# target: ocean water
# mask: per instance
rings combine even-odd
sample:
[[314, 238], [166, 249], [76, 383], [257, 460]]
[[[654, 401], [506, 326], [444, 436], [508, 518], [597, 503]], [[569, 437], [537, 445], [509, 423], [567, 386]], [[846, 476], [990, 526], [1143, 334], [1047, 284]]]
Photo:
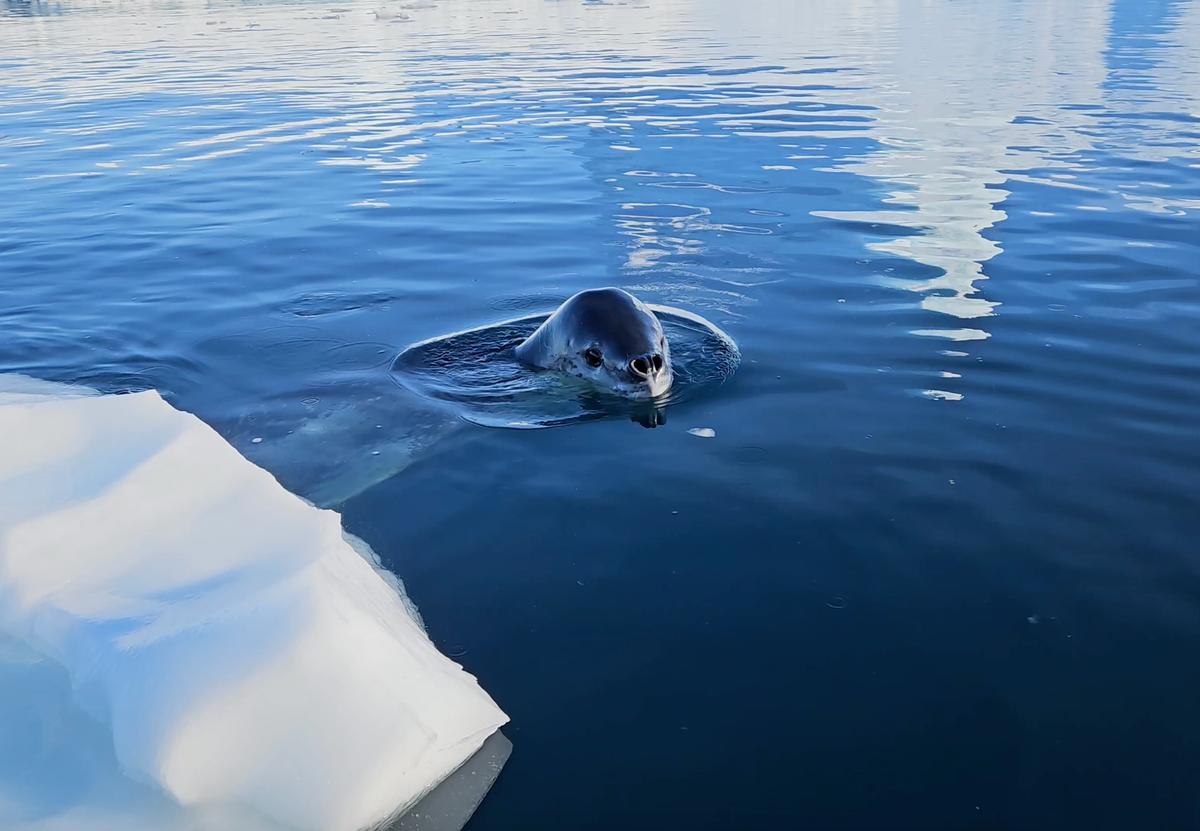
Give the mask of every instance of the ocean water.
[[[421, 429], [405, 468], [340, 505], [347, 525], [403, 577], [436, 643], [468, 668], [511, 717], [512, 758], [469, 829], [1059, 829], [1200, 828], [1200, 3], [1196, 0], [630, 0], [448, 0], [400, 2], [4, 1], [0, 8], [0, 369], [115, 391], [152, 388], [214, 425], [250, 456], [276, 421], [354, 411], [407, 344], [552, 308], [576, 290], [608, 284], [705, 317], [737, 341], [743, 362], [730, 380], [669, 408], [655, 430], [618, 417], [524, 431], [459, 422], [445, 432], [403, 405], [381, 413], [389, 437]], [[354, 429], [325, 444], [328, 466], [369, 465], [371, 445]]]

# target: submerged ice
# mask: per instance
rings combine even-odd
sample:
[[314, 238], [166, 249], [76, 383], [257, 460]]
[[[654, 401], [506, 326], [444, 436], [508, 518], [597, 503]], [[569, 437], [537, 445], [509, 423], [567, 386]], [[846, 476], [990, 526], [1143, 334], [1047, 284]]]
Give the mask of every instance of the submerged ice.
[[[283, 489], [270, 474], [248, 462], [201, 420], [172, 408], [155, 392], [113, 396], [0, 375], [0, 695], [10, 696], [0, 727], [0, 812], [12, 827], [33, 827], [59, 810], [74, 820], [54, 827], [287, 827], [317, 831], [351, 831], [372, 826], [408, 807], [462, 764], [508, 719], [474, 679], [433, 647], [394, 578], [385, 580], [366, 546], [344, 535], [338, 514], [318, 509]], [[54, 721], [56, 765], [38, 773], [47, 738], [22, 731], [21, 707]], [[22, 764], [29, 770], [21, 794], [5, 787]], [[69, 793], [54, 792], [55, 774], [79, 781]], [[113, 759], [127, 777], [109, 774]]]

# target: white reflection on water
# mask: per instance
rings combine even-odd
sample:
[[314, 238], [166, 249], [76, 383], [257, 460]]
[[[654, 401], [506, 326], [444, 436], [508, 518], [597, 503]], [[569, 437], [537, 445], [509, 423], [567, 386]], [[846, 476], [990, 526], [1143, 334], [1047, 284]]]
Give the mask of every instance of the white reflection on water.
[[[1067, 156], [1091, 149], [1094, 117], [1077, 105], [1140, 107], [1137, 95], [1104, 89], [1111, 0], [1057, 0], [1036, 4], [914, 4], [896, 0], [852, 0], [836, 12], [783, 0], [746, 5], [700, 0], [606, 6], [526, 0], [514, 2], [411, 4], [405, 25], [384, 24], [362, 3], [331, 11], [320, 5], [184, 5], [154, 2], [66, 7], [71, 13], [7, 20], [10, 60], [38, 62], [40, 83], [5, 95], [4, 110], [44, 106], [48, 89], [61, 104], [93, 103], [97, 111], [45, 132], [80, 137], [138, 130], [140, 122], [103, 117], [104, 102], [134, 85], [140, 94], [202, 95], [202, 101], [163, 108], [190, 136], [138, 157], [89, 158], [84, 170], [27, 176], [123, 175], [215, 160], [275, 143], [300, 142], [329, 154], [320, 165], [366, 167], [383, 173], [410, 172], [428, 157], [413, 150], [431, 137], [479, 131], [478, 141], [502, 141], [508, 129], [537, 124], [554, 140], [584, 128], [613, 137], [602, 146], [634, 154], [643, 148], [619, 137], [637, 129], [655, 143], [720, 139], [743, 134], [807, 140], [870, 136], [880, 149], [835, 163], [832, 168], [883, 183], [889, 208], [866, 211], [813, 211], [819, 217], [908, 228], [918, 232], [866, 245], [879, 254], [907, 258], [936, 270], [928, 279], [879, 278], [879, 282], [920, 293], [922, 308], [966, 320], [992, 316], [998, 304], [983, 293], [984, 265], [1001, 251], [985, 232], [1004, 220], [1005, 182], [1033, 169], [1077, 169]], [[691, 232], [770, 233], [751, 227], [618, 215], [613, 220], [628, 240], [627, 268], [646, 271], [668, 256], [688, 256], [704, 246]], [[254, 97], [289, 93], [344, 108], [346, 116], [300, 119], [230, 131], [205, 124], [213, 108], [254, 115]], [[1173, 57], [1146, 70], [1175, 91], [1198, 88], [1200, 12], [1193, 3], [1167, 37]], [[1124, 186], [1127, 207], [1163, 214], [1197, 209], [1196, 202]], [[1154, 150], [1169, 141], [1169, 121], [1159, 134], [1130, 142], [1144, 158], [1200, 153], [1193, 144]], [[832, 108], [827, 122], [795, 120], [816, 100]], [[806, 153], [794, 151], [762, 169], [783, 175]], [[815, 71], [811, 79], [831, 82], [816, 92], [800, 89], [796, 79]], [[847, 121], [837, 104], [867, 108], [869, 118]], [[18, 149], [46, 139], [11, 135], [0, 143]], [[1180, 112], [1196, 112], [1194, 95], [1177, 91]], [[718, 65], [738, 83], [720, 83], [707, 72]], [[427, 119], [426, 103], [459, 98]], [[831, 66], [813, 66], [812, 57], [838, 56]], [[697, 181], [687, 184], [721, 190], [726, 183]], [[106, 38], [92, 37], [97, 19], [103, 19]], [[684, 169], [663, 175], [695, 176]]]
[[[875, 108], [867, 132], [881, 148], [833, 167], [883, 183], [893, 209], [866, 211], [813, 211], [814, 215], [841, 220], [903, 227], [918, 232], [867, 244], [872, 251], [913, 260], [937, 270], [928, 279], [908, 280], [879, 275], [879, 282], [922, 294], [921, 308], [970, 321], [994, 315], [998, 303], [983, 296], [984, 265], [1002, 251], [984, 232], [1006, 219], [1004, 182], [1020, 180], [1089, 190], [1062, 180], [1090, 165], [1079, 155], [1093, 149], [1099, 134], [1091, 108], [1143, 114], [1162, 103], [1130, 90], [1108, 90], [1112, 0], [1056, 0], [1035, 4], [917, 4], [894, 0], [859, 0], [844, 5], [850, 13], [815, 18], [811, 9], [792, 9], [792, 20], [761, 32], [742, 21], [740, 45], [752, 46], [768, 40], [776, 53], [828, 52], [856, 68], [828, 98]], [[1176, 113], [1196, 115], [1196, 92], [1200, 92], [1200, 4], [1185, 4], [1161, 37], [1164, 60], [1152, 61], [1138, 79], [1148, 88], [1172, 90]], [[1200, 146], [1179, 136], [1178, 122], [1160, 119], [1143, 122], [1119, 145], [1123, 154], [1146, 162], [1200, 154]], [[1125, 194], [1126, 207], [1178, 215], [1200, 207], [1199, 202], [1165, 194]], [[983, 328], [914, 331], [962, 341], [987, 337]], [[731, 31], [739, 32], [738, 20], [726, 16]], [[1040, 170], [1037, 178], [1019, 171]]]
[[[744, 288], [784, 278], [754, 237], [775, 234], [772, 222], [732, 222], [713, 213], [720, 196], [751, 192], [720, 163], [730, 146], [747, 137], [777, 141], [778, 157], [757, 159], [764, 194], [781, 191], [809, 164], [881, 185], [880, 204], [869, 209], [812, 209], [815, 216], [908, 231], [864, 243], [871, 252], [924, 265], [926, 273], [901, 277], [880, 267], [875, 283], [914, 292], [922, 309], [972, 323], [968, 326], [923, 325], [915, 334], [951, 333], [954, 340], [986, 338], [985, 321], [999, 305], [986, 294], [987, 264], [1002, 252], [987, 232], [1005, 219], [1006, 182], [1023, 181], [1080, 191], [1077, 209], [1098, 211], [1114, 192], [1128, 209], [1177, 216], [1198, 209], [1200, 202], [1153, 182], [1112, 184], [1113, 193], [1068, 178], [1096, 167], [1086, 156], [1099, 141], [1137, 159], [1198, 158], [1197, 143], [1179, 137], [1180, 122], [1200, 111], [1200, 3], [1184, 3], [1154, 41], [1167, 56], [1118, 73], [1128, 84], [1112, 84], [1112, 0], [1052, 0], [1042, 3], [914, 3], [903, 0], [848, 0], [835, 8], [786, 0], [677, 0], [623, 5], [517, 0], [404, 4], [410, 21], [384, 23], [369, 4], [181, 4], [154, 0], [50, 6], [9, 2], [5, 9], [28, 8], [33, 16], [4, 18], [5, 67], [36, 66], [36, 76], [14, 72], [0, 104], [0, 116], [40, 119], [45, 129], [0, 136], [8, 173], [31, 183], [102, 177], [173, 175], [294, 143], [310, 165], [378, 172], [374, 192], [356, 194], [345, 206], [381, 209], [396, 206], [395, 187], [422, 183], [421, 170], [457, 135], [484, 153], [533, 134], [555, 151], [552, 164], [590, 182], [618, 239], [628, 280], [667, 299], [736, 316], [753, 300]], [[696, 261], [717, 249], [746, 256], [709, 268]], [[1137, 84], [1171, 91], [1147, 104]], [[1155, 115], [1168, 100], [1170, 118]]]
[[[984, 233], [1008, 217], [1000, 206], [1009, 194], [1002, 186], [1011, 176], [1006, 170], [1046, 166], [1047, 151], [1071, 151], [1085, 143], [1075, 131], [1048, 137], [1044, 122], [1023, 120], [1056, 103], [1098, 101], [1105, 74], [1102, 55], [1106, 44], [1108, 0], [1081, 2], [1051, 2], [1030, 6], [999, 4], [961, 6], [934, 14], [917, 7], [881, 2], [891, 12], [886, 40], [880, 37], [870, 98], [881, 107], [871, 131], [883, 149], [837, 167], [885, 183], [893, 210], [815, 213], [832, 218], [900, 226], [920, 233], [867, 244], [872, 251], [911, 259], [936, 269], [936, 274], [924, 280], [883, 279], [886, 283], [922, 294], [921, 307], [965, 320], [991, 316], [999, 304], [981, 295], [985, 264], [1000, 253], [1000, 247]], [[987, 337], [982, 328], [915, 332], [961, 340]], [[1021, 72], [1005, 73], [1005, 66], [1021, 66]]]

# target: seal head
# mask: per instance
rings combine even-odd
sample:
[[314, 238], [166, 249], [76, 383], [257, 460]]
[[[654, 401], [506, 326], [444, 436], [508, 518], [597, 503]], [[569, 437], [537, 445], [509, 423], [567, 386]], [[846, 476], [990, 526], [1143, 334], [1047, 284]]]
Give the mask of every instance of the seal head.
[[673, 380], [669, 349], [660, 321], [647, 306], [627, 292], [614, 287], [581, 291], [566, 301], [530, 336], [514, 349], [517, 359], [529, 365], [578, 376], [628, 398], [645, 399], [659, 396], [668, 391]]

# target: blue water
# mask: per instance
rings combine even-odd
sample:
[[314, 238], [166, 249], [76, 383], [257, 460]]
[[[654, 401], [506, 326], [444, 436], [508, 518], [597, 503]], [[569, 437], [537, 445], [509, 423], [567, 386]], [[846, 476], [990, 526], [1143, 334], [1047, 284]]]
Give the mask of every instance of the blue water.
[[513, 757], [470, 829], [1059, 829], [1200, 828], [1200, 3], [1195, 0], [955, 0], [822, 3], [799, 0], [437, 0], [378, 21], [366, 2], [5, 2], [0, 8], [0, 370], [118, 390], [157, 388], [253, 453], [247, 419], [269, 420], [274, 408], [338, 408], [340, 372], [375, 378], [406, 344], [551, 308], [577, 290], [608, 284], [705, 316], [738, 341], [743, 364], [727, 384], [671, 408], [657, 430], [615, 417], [541, 431], [463, 425], [446, 442], [430, 442], [406, 469], [341, 506], [346, 520], [405, 580], [437, 644], [464, 664], [512, 717]]

